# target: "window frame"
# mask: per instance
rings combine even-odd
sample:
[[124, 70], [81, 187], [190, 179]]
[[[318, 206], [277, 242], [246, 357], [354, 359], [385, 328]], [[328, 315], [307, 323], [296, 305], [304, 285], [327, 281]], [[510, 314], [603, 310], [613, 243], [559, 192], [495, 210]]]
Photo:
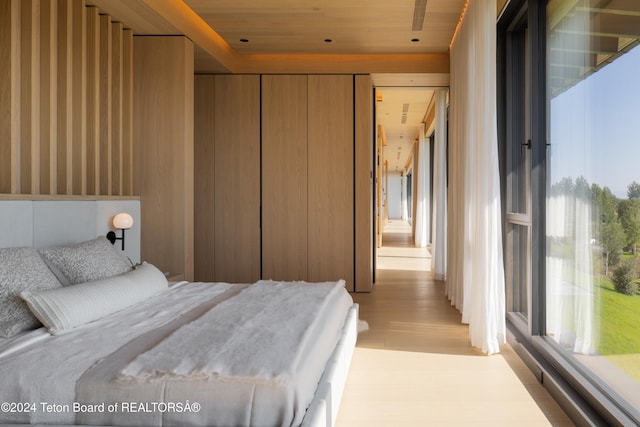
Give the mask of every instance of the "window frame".
[[529, 33], [527, 47], [530, 56], [529, 85], [530, 102], [529, 111], [531, 147], [530, 158], [530, 193], [531, 236], [530, 257], [531, 274], [528, 299], [529, 303], [528, 324], [516, 313], [507, 313], [507, 324], [510, 343], [564, 410], [576, 424], [599, 425], [640, 425], [640, 413], [624, 401], [608, 384], [603, 382], [578, 361], [569, 357], [553, 339], [546, 337], [546, 294], [545, 290], [546, 272], [546, 233], [547, 159], [549, 155], [547, 118], [549, 103], [546, 85], [546, 47], [547, 0], [509, 0], [498, 18], [497, 27], [497, 73], [498, 133], [501, 179], [504, 247], [506, 248], [508, 208], [505, 203], [508, 186], [506, 181], [508, 128], [507, 117], [507, 99], [510, 94], [506, 76], [518, 65], [507, 63], [508, 34], [514, 23], [525, 16]]

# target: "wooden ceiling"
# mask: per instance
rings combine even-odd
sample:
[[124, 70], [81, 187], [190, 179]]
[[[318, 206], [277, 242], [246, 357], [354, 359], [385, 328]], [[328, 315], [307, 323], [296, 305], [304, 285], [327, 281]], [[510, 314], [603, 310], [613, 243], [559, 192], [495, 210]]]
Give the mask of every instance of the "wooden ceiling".
[[406, 87], [404, 88], [376, 88], [376, 123], [382, 126], [387, 144], [384, 148], [384, 160], [388, 162], [388, 171], [394, 173], [405, 172], [405, 168], [410, 157], [414, 141], [418, 138], [420, 125], [425, 119], [425, 115], [434, 95], [434, 89], [425, 87]]
[[94, 5], [140, 35], [179, 34], [188, 36], [196, 45], [196, 72], [237, 73], [449, 73], [449, 46], [466, 0], [183, 0], [86, 0], [87, 5]]
[[[375, 54], [421, 53], [446, 53], [459, 17], [463, 0], [396, 0], [392, 1], [350, 0], [184, 0], [197, 13], [240, 54], [258, 54], [262, 53], [279, 54]], [[414, 25], [414, 15], [418, 22]], [[428, 20], [425, 25], [425, 15]]]

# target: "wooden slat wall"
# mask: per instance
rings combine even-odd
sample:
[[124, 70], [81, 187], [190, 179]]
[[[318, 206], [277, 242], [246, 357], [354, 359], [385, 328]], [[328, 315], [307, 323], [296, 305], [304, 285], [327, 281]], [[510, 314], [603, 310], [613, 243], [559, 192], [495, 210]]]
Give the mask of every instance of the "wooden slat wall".
[[53, 1], [45, 0], [41, 2], [40, 19], [40, 88], [40, 142], [39, 146], [40, 154], [39, 162], [40, 176], [39, 190], [40, 194], [50, 194], [54, 189], [51, 185], [55, 170], [55, 162], [51, 162], [52, 154], [56, 152], [57, 113], [56, 107], [57, 101], [57, 88], [55, 83], [57, 74], [56, 37], [57, 8]]
[[87, 84], [86, 73], [86, 20], [84, 0], [73, 0], [71, 5], [72, 25], [71, 45], [72, 51], [71, 57], [73, 78], [71, 85], [70, 109], [71, 113], [71, 138], [68, 147], [71, 151], [67, 157], [68, 161], [67, 186], [70, 194], [86, 194], [86, 153], [86, 88]]
[[214, 165], [215, 183], [214, 191], [215, 223], [215, 264], [214, 269], [216, 281], [252, 283], [260, 278], [260, 75], [220, 75], [215, 78], [215, 153]]
[[14, 14], [12, 13], [16, 6], [14, 5], [18, 0], [0, 2], [0, 58], [3, 58], [0, 68], [0, 135], [5, 136], [0, 139], [0, 193], [8, 193], [12, 192], [12, 146], [16, 138], [13, 132], [11, 120], [14, 102], [12, 91], [13, 86], [12, 71], [14, 65], [14, 61], [6, 61], [6, 58], [11, 58], [13, 54], [13, 49], [12, 45], [18, 37], [15, 33], [16, 26], [13, 22]]
[[347, 281], [347, 289], [353, 290], [354, 284], [354, 119], [353, 75], [310, 75], [308, 87], [309, 92], [308, 121], [308, 142], [309, 158], [308, 181], [309, 194], [308, 203], [309, 281], [335, 280], [341, 278]]
[[[58, 66], [57, 70], [58, 80], [57, 113], [57, 171], [56, 194], [72, 194], [71, 183], [69, 179], [72, 175], [71, 153], [73, 137], [72, 130], [72, 105], [73, 61], [72, 42], [73, 32], [72, 9], [72, 0], [58, 0], [58, 31], [57, 44]], [[35, 190], [31, 193], [38, 194]]]
[[39, 126], [36, 126], [39, 103], [35, 102], [37, 88], [33, 87], [39, 83], [33, 76], [37, 73], [38, 64], [39, 42], [38, 38], [39, 30], [39, 8], [35, 1], [21, 1], [20, 37], [21, 47], [20, 55], [21, 65], [20, 71], [21, 75], [20, 88], [20, 112], [21, 116], [19, 164], [20, 172], [18, 181], [21, 192], [34, 192], [36, 179], [39, 169], [32, 167], [37, 154], [33, 152]]
[[[0, 2], [0, 96], [0, 180], [0, 193], [17, 194], [85, 195], [129, 195], [133, 194], [132, 157], [132, 33], [105, 15], [99, 17], [97, 8], [85, 7], [85, 0], [8, 0]], [[114, 134], [117, 146], [114, 151], [111, 146]]]
[[308, 192], [307, 177], [308, 150], [307, 137], [307, 75], [267, 75], [262, 77], [262, 224], [262, 277], [275, 280], [306, 280], [308, 276], [307, 201]]
[[121, 194], [126, 196], [130, 196], [134, 195], [133, 186], [133, 155], [134, 151], [133, 140], [133, 37], [133, 31], [129, 29], [123, 29], [122, 52], [122, 91], [121, 114], [122, 118], [121, 127], [122, 146], [121, 159], [122, 171], [120, 180]]
[[111, 115], [112, 121], [110, 124], [112, 138], [111, 153], [110, 157], [112, 161], [111, 170], [110, 194], [122, 194], [122, 152], [123, 134], [122, 130], [123, 94], [123, 26], [119, 23], [114, 23], [112, 27], [112, 59], [111, 63], [112, 77], [112, 108]]
[[100, 170], [100, 157], [99, 153], [100, 135], [100, 43], [100, 25], [99, 10], [94, 7], [88, 7], [86, 11], [86, 23], [87, 69], [86, 102], [87, 109], [86, 114], [86, 130], [87, 134], [86, 149], [86, 184], [87, 194], [92, 195], [96, 195], [100, 194], [99, 180]]
[[112, 25], [110, 16], [106, 15], [100, 15], [99, 21], [100, 35], [100, 62], [99, 66], [100, 80], [99, 97], [100, 95], [99, 110], [99, 127], [100, 131], [99, 156], [101, 160], [99, 178], [99, 182], [100, 194], [112, 195], [111, 182], [111, 175], [113, 162], [111, 157], [112, 133], [112, 101], [113, 97], [112, 88], [112, 60], [113, 56], [112, 45]]

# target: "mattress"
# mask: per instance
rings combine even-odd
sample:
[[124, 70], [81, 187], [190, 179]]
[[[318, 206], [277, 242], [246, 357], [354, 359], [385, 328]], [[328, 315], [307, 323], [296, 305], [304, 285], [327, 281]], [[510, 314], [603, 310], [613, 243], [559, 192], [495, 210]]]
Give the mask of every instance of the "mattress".
[[[247, 286], [218, 283], [185, 283], [174, 285], [170, 291], [139, 304], [60, 335], [52, 336], [42, 329], [29, 332], [18, 337], [0, 342], [0, 377], [4, 378], [0, 391], [0, 402], [13, 402], [15, 411], [0, 411], [0, 423], [41, 423], [103, 425], [297, 425], [301, 423], [328, 360], [342, 331], [342, 325], [353, 301], [345, 290], [333, 296], [334, 300], [326, 304], [313, 327], [313, 334], [299, 350], [305, 363], [296, 368], [296, 373], [302, 373], [292, 387], [275, 387], [273, 383], [262, 381], [255, 385], [248, 382], [165, 376], [148, 381], [118, 382], [124, 370], [141, 355], [159, 345], [186, 325], [196, 322], [225, 302], [238, 297]], [[333, 325], [327, 328], [316, 325]]]

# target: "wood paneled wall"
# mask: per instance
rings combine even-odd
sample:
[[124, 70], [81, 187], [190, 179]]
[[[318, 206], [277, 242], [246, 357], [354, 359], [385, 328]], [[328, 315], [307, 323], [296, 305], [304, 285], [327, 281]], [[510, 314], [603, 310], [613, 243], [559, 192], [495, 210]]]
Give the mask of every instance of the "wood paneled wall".
[[[214, 138], [214, 159], [210, 166], [214, 168], [214, 184], [213, 189], [214, 205], [215, 249], [214, 268], [216, 281], [250, 283], [260, 279], [260, 75], [220, 75], [215, 77]], [[209, 192], [197, 197], [212, 197]]]
[[308, 139], [309, 155], [308, 245], [310, 263], [309, 267], [308, 280], [313, 281], [335, 280], [341, 278], [347, 281], [349, 289], [353, 290], [354, 276], [354, 124], [353, 75], [310, 75], [308, 84], [309, 102], [308, 110], [309, 120]]
[[133, 33], [92, 7], [85, 7], [85, 0], [5, 0], [0, 3], [0, 167], [0, 193], [15, 194], [87, 195], [133, 195], [132, 156], [132, 55]]
[[355, 75], [355, 82], [355, 269], [355, 292], [368, 292], [372, 290], [373, 279], [373, 246], [374, 238], [373, 217], [374, 213], [373, 206], [373, 166], [374, 162], [373, 151], [373, 97], [371, 75]]
[[267, 75], [262, 77], [262, 184], [263, 190], [262, 207], [263, 223], [262, 244], [263, 260], [262, 271], [263, 277], [281, 280], [299, 280], [308, 277], [308, 146], [307, 142], [308, 128], [307, 118], [308, 90], [308, 77], [304, 75]]
[[196, 76], [196, 149], [195, 177], [196, 197], [195, 221], [196, 227], [196, 280], [251, 281], [259, 279], [323, 281], [345, 279], [349, 290], [369, 291], [372, 279], [372, 199], [371, 172], [373, 155], [371, 81], [369, 76], [337, 75], [267, 75], [261, 76], [218, 75]]
[[[135, 151], [134, 159], [135, 165], [134, 192], [140, 195], [142, 214], [142, 259], [152, 263], [176, 279], [192, 280], [194, 270], [194, 119], [194, 47], [191, 41], [181, 36], [136, 36], [133, 46], [135, 62], [133, 70], [134, 84], [133, 108]], [[112, 153], [120, 148], [114, 149], [113, 134], [108, 149]]]
[[[84, 0], [2, 0], [0, 4], [0, 168], [0, 194], [64, 197], [95, 196], [111, 198], [138, 195], [142, 201], [142, 258], [153, 263], [176, 278], [193, 278], [193, 44], [184, 37], [150, 37], [138, 40], [135, 52], [133, 32], [93, 7], [86, 7]], [[134, 98], [137, 110], [134, 120]]]
[[195, 195], [195, 278], [199, 281], [217, 281], [249, 283], [260, 279], [260, 240], [260, 75], [196, 75], [195, 80]]
[[215, 275], [214, 263], [215, 257], [215, 206], [213, 192], [215, 185], [215, 175], [214, 171], [215, 157], [215, 75], [196, 75], [194, 83], [194, 101], [195, 109], [194, 132], [194, 153], [194, 173], [197, 177], [194, 182], [194, 192], [196, 196], [194, 200], [194, 225], [195, 229], [194, 240], [195, 249], [194, 256], [194, 277], [200, 281], [215, 281]]

